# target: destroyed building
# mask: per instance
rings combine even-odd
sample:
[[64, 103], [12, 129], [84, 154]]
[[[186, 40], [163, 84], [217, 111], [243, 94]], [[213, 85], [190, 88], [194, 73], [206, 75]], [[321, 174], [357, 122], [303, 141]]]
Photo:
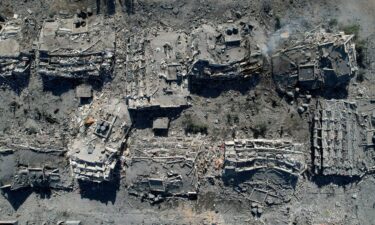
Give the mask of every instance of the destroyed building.
[[353, 41], [354, 35], [346, 35], [343, 33], [334, 34], [321, 31], [322, 32], [310, 33], [303, 37], [303, 41], [299, 41], [293, 45], [278, 51], [272, 57], [272, 69], [273, 77], [279, 89], [285, 91], [292, 90], [297, 87], [311, 91], [326, 88], [346, 87], [350, 80], [358, 69], [357, 67], [355, 45]]
[[22, 31], [21, 33], [22, 25], [22, 20], [13, 20], [4, 23], [0, 23], [0, 77], [5, 78], [21, 76], [25, 77], [29, 75], [30, 63], [31, 55], [29, 50], [25, 49], [21, 46], [20, 41], [22, 41]]
[[13, 191], [29, 187], [35, 189], [59, 188], [60, 174], [58, 173], [58, 169], [50, 170], [46, 168], [21, 168], [15, 175], [9, 184], [4, 184], [0, 188], [5, 189], [9, 188]]
[[91, 17], [85, 14], [80, 13], [73, 18], [46, 20], [43, 24], [40, 34], [39, 39], [35, 44], [37, 65], [37, 70], [40, 75], [51, 78], [62, 78], [83, 79], [107, 77], [112, 75], [115, 50], [115, 34], [109, 21], [104, 22], [100, 17]]
[[189, 76], [193, 79], [220, 79], [245, 78], [261, 72], [263, 68], [263, 58], [261, 52], [256, 47], [256, 45], [252, 45], [252, 38], [250, 34], [252, 28], [248, 24], [226, 23], [216, 27], [206, 24], [192, 31], [191, 38], [189, 45], [191, 49], [191, 58], [192, 64], [189, 68]]
[[372, 112], [361, 112], [358, 108], [357, 103], [344, 100], [327, 100], [319, 102], [314, 116], [313, 139], [313, 157], [314, 173], [324, 175], [356, 176], [360, 176], [372, 169], [375, 163], [374, 140], [373, 123], [371, 120], [372, 116]]
[[68, 174], [64, 171], [65, 164], [65, 160], [64, 156], [65, 150], [57, 146], [53, 147], [41, 146], [39, 147], [31, 146], [25, 143], [20, 144], [15, 140], [8, 140], [0, 139], [0, 172], [1, 176], [0, 181], [0, 189], [4, 191], [15, 191], [26, 188], [30, 188], [34, 190], [57, 189], [69, 189], [71, 183]]
[[126, 92], [129, 110], [133, 110], [154, 109], [158, 110], [163, 109], [174, 109], [189, 106], [188, 95], [189, 97], [186, 62], [188, 45], [187, 41], [188, 37], [184, 32], [160, 31], [149, 32], [143, 32], [128, 38], [126, 45], [126, 77], [127, 81]]
[[224, 158], [223, 179], [229, 184], [233, 185], [236, 191], [245, 195], [247, 199], [254, 203], [271, 205], [276, 204], [280, 204], [284, 202], [289, 201], [295, 188], [297, 181], [302, 173], [306, 170], [307, 166], [305, 160], [304, 145], [287, 140], [248, 139], [240, 139], [242, 140], [227, 141], [224, 145], [225, 151]]
[[225, 142], [225, 153], [224, 176], [236, 176], [236, 174], [244, 173], [264, 169], [272, 169], [297, 176], [303, 172], [306, 168], [304, 160], [303, 144], [297, 144], [287, 140], [277, 140], [255, 139], [250, 139], [248, 140], [237, 140]]
[[126, 137], [130, 129], [131, 124], [126, 105], [118, 100], [115, 99], [103, 105], [100, 105], [93, 103], [89, 109], [89, 110], [82, 114], [78, 125], [79, 133], [76, 137], [69, 145], [69, 152], [70, 164], [73, 175], [76, 179], [83, 181], [95, 182], [100, 183], [104, 181], [111, 181], [113, 176], [113, 172], [117, 164], [119, 155], [126, 141]]
[[153, 203], [161, 201], [167, 197], [171, 197], [196, 198], [198, 186], [197, 181], [197, 169], [196, 160], [204, 142], [196, 137], [185, 137], [181, 136], [165, 137], [146, 137], [139, 139], [130, 139], [129, 151], [126, 162], [127, 167], [125, 180], [130, 187], [130, 194], [147, 199]]
[[210, 25], [205, 25], [193, 30], [189, 35], [181, 31], [163, 30], [155, 28], [142, 32], [127, 38], [126, 49], [126, 58], [125, 62], [127, 83], [126, 92], [129, 110], [152, 109], [174, 109], [189, 106], [189, 97], [192, 81], [206, 79], [216, 80], [236, 78], [245, 78], [260, 73], [263, 67], [263, 60], [260, 51], [250, 44], [251, 40], [249, 25], [243, 24], [223, 24], [216, 28]]

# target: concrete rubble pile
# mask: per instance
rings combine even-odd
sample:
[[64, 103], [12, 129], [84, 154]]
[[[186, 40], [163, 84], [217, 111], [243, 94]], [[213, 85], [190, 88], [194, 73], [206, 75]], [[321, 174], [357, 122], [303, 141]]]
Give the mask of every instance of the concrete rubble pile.
[[375, 123], [371, 118], [373, 113], [360, 112], [356, 102], [352, 102], [344, 100], [327, 100], [320, 101], [314, 116], [313, 139], [313, 156], [314, 172], [317, 174], [327, 175], [356, 176], [361, 176], [375, 166], [375, 156], [374, 147], [375, 141], [373, 127]]
[[299, 42], [294, 45], [278, 51], [272, 57], [272, 71], [274, 79], [279, 89], [286, 91], [291, 90], [297, 87], [310, 91], [325, 88], [346, 87], [350, 80], [355, 74], [358, 69], [357, 66], [355, 45], [353, 41], [354, 35], [347, 35], [341, 32], [337, 34], [328, 33], [324, 31], [309, 33]]
[[79, 124], [80, 131], [76, 138], [69, 143], [69, 152], [70, 164], [72, 171], [74, 177], [79, 180], [99, 183], [112, 180], [114, 170], [117, 164], [119, 155], [124, 146], [129, 131], [131, 126], [131, 122], [126, 105], [118, 100], [114, 99], [104, 105], [99, 105], [99, 103], [93, 103], [87, 114], [83, 115], [82, 120]]
[[127, 81], [126, 92], [128, 104], [130, 110], [155, 109], [167, 109], [184, 107], [189, 105], [188, 98], [189, 93], [188, 88], [188, 81], [186, 76], [187, 70], [186, 66], [187, 48], [187, 34], [180, 32], [162, 31], [143, 32], [128, 38], [126, 46], [126, 77]]
[[30, 62], [31, 54], [26, 51], [21, 47], [20, 42], [22, 38], [21, 29], [22, 29], [22, 25], [20, 20], [15, 20], [4, 23], [0, 23], [0, 77], [7, 78], [17, 76], [24, 76], [28, 75], [30, 66]]
[[115, 34], [112, 26], [99, 17], [89, 17], [86, 13], [82, 12], [73, 18], [46, 20], [44, 23], [40, 33], [39, 39], [35, 44], [36, 51], [37, 69], [39, 74], [52, 78], [65, 78], [80, 79], [97, 78], [112, 75], [115, 50]]
[[306, 170], [305, 158], [302, 144], [297, 144], [287, 140], [247, 139], [237, 140], [225, 142], [225, 150], [224, 173], [225, 176], [235, 176], [238, 174], [250, 172], [265, 169], [271, 169], [297, 176]]

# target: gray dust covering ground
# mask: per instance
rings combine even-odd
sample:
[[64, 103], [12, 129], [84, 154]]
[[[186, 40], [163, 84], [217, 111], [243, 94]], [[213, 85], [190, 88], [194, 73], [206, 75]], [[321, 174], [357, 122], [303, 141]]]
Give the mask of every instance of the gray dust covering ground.
[[[375, 224], [375, 132], [375, 0], [369, 0], [167, 0], [0, 0], [0, 32], [10, 21], [20, 21], [20, 30], [15, 38], [22, 53], [18, 58], [0, 57], [0, 224], [15, 224], [5, 221], [16, 221], [20, 224], [273, 224], [278, 225], [349, 224], [368, 225]], [[274, 55], [283, 54], [289, 48], [309, 46], [297, 62], [313, 58], [330, 39], [320, 36], [315, 39], [321, 45], [308, 43], [313, 33], [354, 35], [347, 43], [355, 43], [356, 57], [349, 81], [345, 85], [307, 90], [295, 83], [283, 89], [274, 76]], [[41, 32], [47, 21], [62, 21], [73, 17], [73, 24], [64, 25], [52, 32], [69, 43], [69, 48], [60, 43], [52, 43], [51, 47], [64, 50], [41, 49]], [[7, 76], [4, 65], [20, 62], [26, 64], [24, 73]], [[331, 103], [342, 102], [347, 107], [339, 117], [323, 106]], [[233, 26], [233, 36], [240, 29], [240, 41], [229, 42], [228, 34], [215, 34]], [[349, 68], [351, 56], [343, 56], [321, 69], [342, 63]], [[68, 78], [42, 73], [39, 68], [46, 68], [50, 71], [65, 71]], [[292, 73], [297, 76], [302, 67], [288, 58]], [[87, 145], [73, 150], [72, 143], [82, 138]], [[230, 61], [238, 52], [251, 62]], [[325, 141], [330, 138], [336, 139], [332, 150]], [[333, 122], [317, 131], [318, 127], [331, 118]], [[159, 37], [167, 32], [172, 34], [165, 40]], [[349, 161], [340, 161], [331, 155], [344, 158]], [[226, 65], [218, 55], [228, 58]], [[91, 29], [87, 31], [78, 30], [78, 26]], [[9, 38], [0, 33], [0, 41]], [[89, 170], [95, 166], [94, 176]], [[188, 47], [176, 47], [182, 43]], [[85, 154], [93, 157], [85, 160]]]

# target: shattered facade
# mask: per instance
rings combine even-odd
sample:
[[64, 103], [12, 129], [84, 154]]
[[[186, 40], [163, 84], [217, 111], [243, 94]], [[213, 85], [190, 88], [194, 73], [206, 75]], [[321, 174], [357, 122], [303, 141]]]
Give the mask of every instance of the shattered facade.
[[74, 79], [79, 78], [83, 79], [94, 78], [100, 78], [106, 76], [111, 76], [115, 51], [115, 35], [111, 26], [99, 18], [90, 17], [80, 18], [76, 16], [73, 18], [49, 20], [45, 21], [41, 30], [38, 42], [36, 44], [37, 53], [36, 56], [38, 73], [43, 76], [54, 78], [70, 78]]
[[334, 34], [323, 32], [315, 32], [306, 35], [303, 40], [294, 45], [279, 51], [272, 57], [272, 71], [274, 79], [279, 88], [286, 91], [299, 87], [305, 90], [315, 90], [325, 88], [346, 87], [350, 80], [358, 69], [357, 67], [355, 45], [353, 41], [354, 35], [347, 35], [343, 33]]
[[223, 146], [225, 152], [224, 156], [223, 175], [223, 179], [245, 198], [256, 204], [263, 205], [268, 205], [281, 204], [290, 200], [295, 188], [297, 182], [301, 175], [307, 168], [304, 145], [287, 140], [279, 139], [239, 139], [232, 141], [226, 141]]

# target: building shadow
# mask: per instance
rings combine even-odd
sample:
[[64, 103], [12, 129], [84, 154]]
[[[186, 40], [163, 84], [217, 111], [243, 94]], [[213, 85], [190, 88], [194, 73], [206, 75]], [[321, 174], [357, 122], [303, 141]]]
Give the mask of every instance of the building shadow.
[[15, 191], [11, 191], [13, 190], [7, 189], [1, 190], [2, 194], [8, 201], [11, 205], [14, 210], [18, 210], [19, 208], [26, 200], [31, 194], [32, 192], [31, 188], [24, 188], [26, 189], [22, 189]]
[[215, 98], [221, 95], [221, 93], [226, 92], [231, 90], [238, 91], [242, 94], [246, 94], [250, 90], [255, 88], [259, 84], [260, 80], [260, 75], [253, 75], [253, 76], [246, 78], [229, 79], [225, 80], [201, 79], [197, 79], [190, 76], [189, 83], [189, 89], [192, 94], [198, 95], [207, 98]]
[[105, 82], [111, 82], [109, 81], [105, 81], [102, 79], [89, 79], [85, 80], [81, 79], [74, 79], [54, 78], [52, 79], [48, 77], [44, 76], [42, 76], [43, 84], [43, 91], [46, 92], [51, 92], [54, 96], [59, 96], [69, 91], [74, 89], [78, 86], [84, 83], [88, 84], [91, 86], [93, 90], [100, 92], [102, 89]]
[[351, 176], [353, 177], [348, 176], [330, 175], [315, 175], [311, 177], [311, 181], [318, 185], [320, 187], [326, 186], [332, 184], [333, 184], [337, 185], [341, 187], [351, 184], [359, 183], [358, 182], [362, 179], [358, 176]]
[[186, 106], [184, 107], [175, 108], [169, 109], [162, 109], [158, 108], [156, 109], [134, 110], [129, 110], [129, 112], [133, 125], [134, 128], [141, 129], [152, 128], [153, 124], [153, 120], [156, 118], [163, 117], [168, 117], [170, 122], [180, 117], [181, 113], [190, 106]]
[[27, 75], [23, 76], [12, 76], [8, 78], [7, 78], [0, 76], [0, 86], [6, 86], [12, 89], [15, 93], [20, 94], [24, 88], [25, 88], [28, 86], [30, 78], [30, 74], [28, 73]]

